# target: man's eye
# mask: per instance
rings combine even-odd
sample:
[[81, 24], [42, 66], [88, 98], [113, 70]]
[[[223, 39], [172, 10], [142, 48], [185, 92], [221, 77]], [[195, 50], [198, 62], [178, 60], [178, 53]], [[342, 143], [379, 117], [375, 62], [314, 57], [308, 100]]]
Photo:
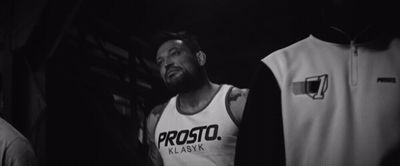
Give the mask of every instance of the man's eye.
[[175, 55], [173, 56], [178, 55], [180, 54], [180, 51], [175, 51], [171, 53], [171, 55]]

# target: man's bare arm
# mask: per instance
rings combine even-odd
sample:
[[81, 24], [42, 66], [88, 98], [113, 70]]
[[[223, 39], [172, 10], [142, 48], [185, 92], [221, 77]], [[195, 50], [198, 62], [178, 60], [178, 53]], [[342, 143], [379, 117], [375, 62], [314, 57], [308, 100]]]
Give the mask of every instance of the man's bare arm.
[[228, 105], [232, 113], [234, 120], [237, 125], [239, 125], [241, 121], [243, 113], [247, 98], [249, 90], [247, 89], [241, 89], [234, 87], [233, 87], [228, 97]]
[[163, 166], [163, 163], [162, 158], [159, 152], [155, 142], [155, 129], [159, 119], [165, 106], [165, 104], [164, 104], [156, 107], [152, 110], [147, 119], [147, 127], [146, 131], [147, 137], [147, 143], [149, 148], [148, 151], [148, 155], [147, 164], [145, 165], [152, 166]]

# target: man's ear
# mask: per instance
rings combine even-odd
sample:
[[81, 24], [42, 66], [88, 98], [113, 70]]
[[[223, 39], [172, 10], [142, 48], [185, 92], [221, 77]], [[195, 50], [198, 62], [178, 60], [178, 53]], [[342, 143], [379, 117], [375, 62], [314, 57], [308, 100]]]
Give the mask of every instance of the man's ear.
[[198, 51], [196, 54], [196, 58], [200, 66], [204, 66], [206, 63], [206, 54], [202, 51]]

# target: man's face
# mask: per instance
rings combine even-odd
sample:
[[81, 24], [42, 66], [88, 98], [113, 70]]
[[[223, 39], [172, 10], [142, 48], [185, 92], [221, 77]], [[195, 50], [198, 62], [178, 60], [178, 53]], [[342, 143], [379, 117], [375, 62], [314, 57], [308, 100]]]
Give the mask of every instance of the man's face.
[[200, 66], [198, 62], [193, 54], [189, 49], [183, 42], [182, 40], [170, 40], [163, 43], [159, 48], [157, 52], [156, 61], [160, 68], [160, 73], [162, 78], [164, 82], [170, 90], [178, 92], [178, 93], [186, 90], [194, 84], [199, 81], [199, 76]]

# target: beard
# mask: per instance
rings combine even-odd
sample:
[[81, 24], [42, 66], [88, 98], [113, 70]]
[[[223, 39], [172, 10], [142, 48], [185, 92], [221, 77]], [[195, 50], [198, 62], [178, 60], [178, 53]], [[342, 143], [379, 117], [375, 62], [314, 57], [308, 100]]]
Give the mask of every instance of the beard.
[[167, 89], [174, 93], [183, 93], [191, 91], [200, 87], [204, 81], [204, 77], [200, 69], [197, 69], [193, 71], [195, 72], [189, 72], [185, 70], [183, 70], [181, 74], [172, 79], [167, 79], [165, 82]]

